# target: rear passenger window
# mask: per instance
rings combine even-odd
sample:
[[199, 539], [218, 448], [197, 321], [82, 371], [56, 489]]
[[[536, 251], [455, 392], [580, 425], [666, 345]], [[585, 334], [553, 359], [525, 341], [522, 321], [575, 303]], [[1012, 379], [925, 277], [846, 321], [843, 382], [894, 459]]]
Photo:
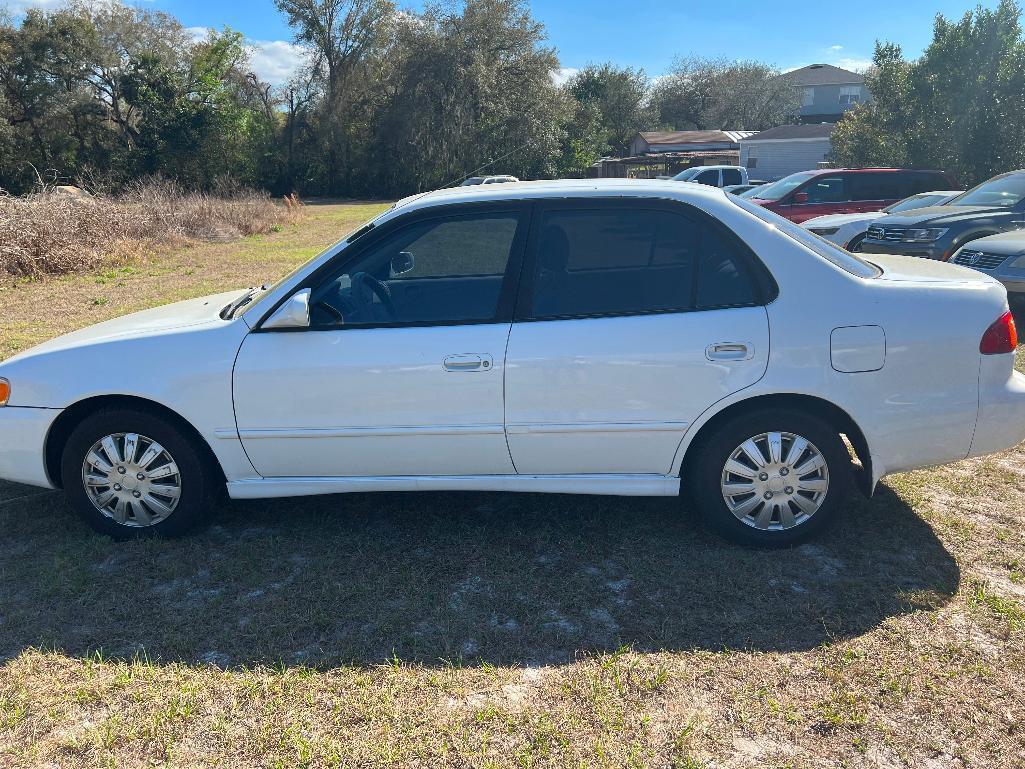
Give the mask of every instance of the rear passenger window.
[[850, 175], [851, 189], [851, 199], [868, 201], [881, 200], [897, 200], [905, 197], [904, 192], [906, 184], [899, 173], [891, 173], [856, 173]]
[[739, 170], [733, 169], [723, 169], [723, 186], [738, 185], [742, 184], [743, 182], [742, 176]]
[[695, 182], [709, 186], [719, 186], [719, 171], [717, 169], [700, 173], [695, 179]]
[[914, 194], [948, 189], [952, 184], [940, 173], [918, 172], [909, 175], [906, 179], [905, 183], [905, 187], [906, 194], [900, 197], [905, 197]]
[[633, 314], [700, 309], [757, 303], [757, 291], [733, 244], [711, 226], [674, 212], [658, 210], [601, 210], [547, 211], [542, 217], [534, 279], [533, 318], [546, 318]]
[[845, 202], [850, 200], [844, 177], [840, 176], [829, 177], [824, 176], [815, 178], [800, 191], [808, 194], [808, 203], [822, 203]]

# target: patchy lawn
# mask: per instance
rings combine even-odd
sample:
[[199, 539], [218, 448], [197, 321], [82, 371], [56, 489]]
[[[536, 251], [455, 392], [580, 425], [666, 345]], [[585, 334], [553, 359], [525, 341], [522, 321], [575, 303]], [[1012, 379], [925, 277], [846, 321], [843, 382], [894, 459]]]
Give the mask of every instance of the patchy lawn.
[[[786, 552], [754, 552], [730, 546], [703, 531], [676, 500], [464, 493], [355, 495], [284, 501], [228, 502], [208, 528], [183, 541], [118, 544], [92, 534], [69, 513], [59, 494], [0, 484], [0, 766], [185, 766], [734, 767], [1010, 767], [1025, 764], [1025, 446], [999, 456], [888, 478], [872, 502], [853, 498], [841, 525], [820, 541]], [[272, 279], [372, 215], [380, 206], [313, 206], [304, 225], [267, 236], [161, 255], [122, 269], [1, 288], [0, 357], [62, 331], [148, 305]]]

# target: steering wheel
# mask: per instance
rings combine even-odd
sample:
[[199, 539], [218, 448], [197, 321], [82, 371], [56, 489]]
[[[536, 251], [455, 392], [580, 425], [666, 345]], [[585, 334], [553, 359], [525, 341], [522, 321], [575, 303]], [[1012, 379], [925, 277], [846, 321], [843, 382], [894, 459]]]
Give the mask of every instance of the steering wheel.
[[373, 319], [373, 295], [377, 296], [390, 320], [394, 320], [396, 316], [396, 310], [389, 291], [387, 287], [383, 282], [366, 272], [360, 271], [351, 275], [351, 296], [359, 307], [359, 312], [361, 316], [365, 313], [368, 319]]

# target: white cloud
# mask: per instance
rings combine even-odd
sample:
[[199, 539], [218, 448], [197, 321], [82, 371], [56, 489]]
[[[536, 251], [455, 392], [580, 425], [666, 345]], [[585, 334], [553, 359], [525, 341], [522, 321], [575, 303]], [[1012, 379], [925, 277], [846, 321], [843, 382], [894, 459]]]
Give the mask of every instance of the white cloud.
[[829, 46], [828, 50], [832, 52], [838, 52], [844, 49], [842, 45], [831, 45], [833, 46]]
[[845, 57], [828, 62], [833, 65], [848, 70], [858, 72], [863, 72], [873, 65], [872, 59], [863, 57]]
[[[301, 46], [282, 40], [266, 41], [246, 40], [244, 44], [249, 57], [250, 68], [261, 80], [274, 85], [284, 84], [309, 58], [309, 51]], [[190, 27], [185, 30], [195, 43], [206, 39], [212, 29], [205, 27]]]
[[247, 41], [246, 45], [252, 70], [260, 79], [273, 85], [279, 85], [286, 82], [309, 60], [310, 52], [303, 47], [287, 41], [277, 40], [273, 41]]
[[563, 85], [580, 71], [579, 68], [564, 67], [557, 70], [553, 70], [551, 74], [552, 79], [556, 86], [561, 86]]
[[206, 39], [209, 33], [214, 30], [207, 27], [188, 27], [184, 30], [194, 42], [201, 42]]

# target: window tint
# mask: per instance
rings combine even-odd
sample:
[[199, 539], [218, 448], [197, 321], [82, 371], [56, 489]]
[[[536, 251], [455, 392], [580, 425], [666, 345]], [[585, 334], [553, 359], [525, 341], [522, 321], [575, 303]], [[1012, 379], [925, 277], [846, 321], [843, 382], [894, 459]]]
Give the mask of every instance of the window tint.
[[735, 169], [723, 169], [723, 182], [724, 186], [733, 185], [738, 185], [743, 183], [743, 179], [739, 170]]
[[755, 304], [758, 300], [756, 288], [748, 273], [744, 270], [732, 245], [717, 231], [711, 228], [703, 228], [702, 233], [698, 274], [697, 309], [706, 309], [718, 307]]
[[702, 184], [710, 186], [719, 186], [719, 170], [713, 170], [700, 173], [695, 179], [696, 182]]
[[948, 189], [951, 185], [949, 181], [941, 173], [933, 172], [918, 172], [907, 175], [905, 190], [907, 195], [923, 192]]
[[844, 176], [818, 176], [800, 190], [808, 195], [808, 203], [822, 203], [845, 202], [850, 200]]
[[387, 237], [314, 289], [311, 299], [311, 319], [314, 326], [331, 325], [354, 326], [393, 323], [483, 321], [495, 318], [505, 274], [520, 222], [519, 213], [507, 212], [447, 217], [413, 224]]
[[863, 200], [867, 201], [884, 200], [895, 200], [903, 197], [906, 182], [900, 173], [880, 172], [851, 173], [848, 178], [850, 182], [852, 200]]
[[670, 211], [629, 209], [590, 210], [548, 211], [542, 218], [534, 280], [533, 316], [537, 318], [640, 313], [754, 303], [758, 293], [728, 241], [707, 225]]

